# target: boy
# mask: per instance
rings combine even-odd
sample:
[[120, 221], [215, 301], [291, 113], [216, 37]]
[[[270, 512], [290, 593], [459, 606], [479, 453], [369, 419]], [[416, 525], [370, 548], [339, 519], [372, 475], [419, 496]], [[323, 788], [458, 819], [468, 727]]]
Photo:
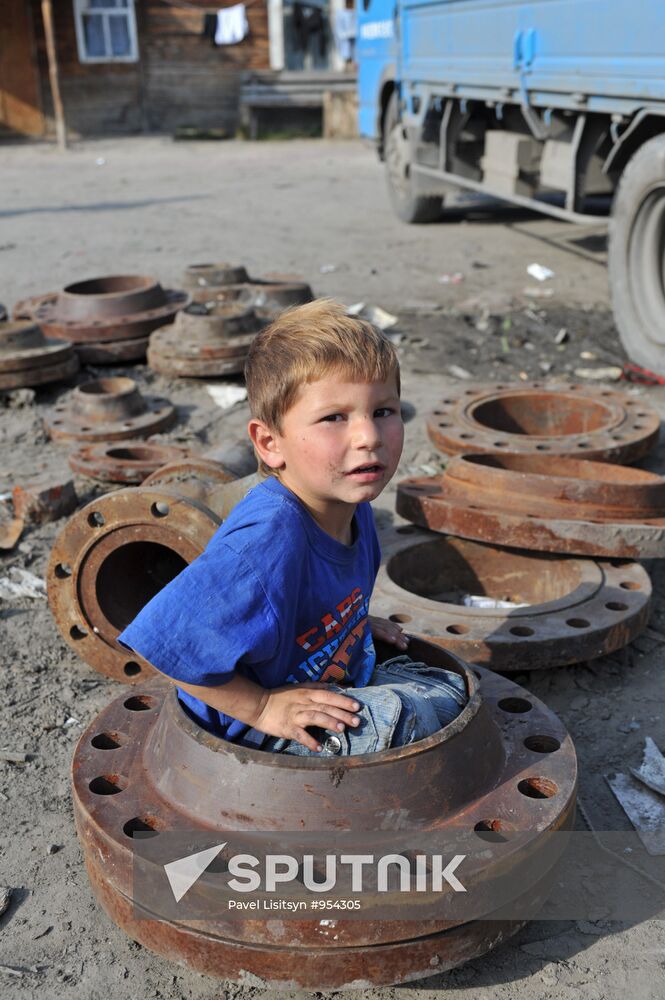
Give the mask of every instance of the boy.
[[[419, 715], [429, 715], [429, 732], [444, 724], [431, 714], [431, 680], [422, 673], [420, 693], [399, 695], [405, 681], [397, 668], [381, 681], [386, 687], [368, 688], [376, 665], [372, 635], [405, 650], [409, 641], [397, 624], [368, 617], [369, 600], [381, 557], [369, 502], [378, 496], [397, 469], [403, 443], [398, 361], [391, 343], [368, 323], [346, 315], [343, 307], [324, 299], [285, 312], [253, 341], [245, 370], [251, 414], [248, 429], [265, 481], [252, 489], [215, 534], [204, 553], [159, 593], [119, 638], [177, 683], [183, 707], [206, 729], [229, 740], [270, 750], [294, 753], [366, 752], [423, 736]], [[466, 698], [459, 678], [448, 676], [456, 695], [444, 692], [449, 717], [457, 715]], [[348, 686], [364, 689], [362, 699], [344, 693]]]

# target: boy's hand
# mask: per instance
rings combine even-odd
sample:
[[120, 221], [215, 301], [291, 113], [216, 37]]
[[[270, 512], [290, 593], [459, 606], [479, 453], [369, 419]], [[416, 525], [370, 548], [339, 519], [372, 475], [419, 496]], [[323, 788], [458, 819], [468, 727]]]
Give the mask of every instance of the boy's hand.
[[399, 624], [382, 618], [369, 615], [368, 618], [371, 633], [374, 638], [394, 645], [403, 650], [408, 649], [409, 639]]
[[312, 682], [287, 686], [265, 691], [266, 697], [263, 707], [253, 724], [255, 728], [272, 736], [295, 740], [314, 752], [321, 752], [322, 747], [316, 738], [306, 731], [306, 727], [311, 726], [342, 732], [346, 725], [356, 727], [360, 721], [359, 717], [353, 714], [361, 706], [354, 699], [330, 690], [325, 684]]

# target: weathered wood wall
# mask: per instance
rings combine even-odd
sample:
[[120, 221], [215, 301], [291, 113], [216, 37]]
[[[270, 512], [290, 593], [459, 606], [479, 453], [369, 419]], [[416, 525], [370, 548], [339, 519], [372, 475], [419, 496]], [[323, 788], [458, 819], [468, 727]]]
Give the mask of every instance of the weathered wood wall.
[[0, 0], [0, 135], [14, 133], [31, 136], [44, 135], [45, 123], [41, 107], [40, 85], [35, 63], [35, 49], [30, 9], [25, 0]]
[[[68, 130], [82, 136], [138, 133], [142, 131], [171, 132], [181, 126], [222, 129], [232, 134], [238, 124], [240, 76], [245, 69], [269, 68], [269, 52], [266, 0], [249, 0], [246, 6], [250, 31], [247, 38], [233, 46], [215, 46], [202, 35], [204, 14], [215, 12], [223, 3], [219, 0], [196, 3], [197, 8], [172, 6], [164, 0], [136, 0], [139, 59], [137, 63], [111, 63], [81, 64], [78, 58], [72, 0], [60, 0], [54, 7], [55, 29], [63, 100]], [[44, 104], [50, 110], [47, 67], [39, 0], [32, 0]]]

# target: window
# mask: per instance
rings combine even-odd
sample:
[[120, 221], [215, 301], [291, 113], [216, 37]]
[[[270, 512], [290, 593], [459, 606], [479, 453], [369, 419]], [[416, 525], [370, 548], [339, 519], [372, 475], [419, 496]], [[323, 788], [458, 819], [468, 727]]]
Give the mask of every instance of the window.
[[75, 21], [79, 60], [83, 63], [119, 61], [124, 62], [133, 62], [138, 60], [138, 52], [134, 0], [74, 0]]

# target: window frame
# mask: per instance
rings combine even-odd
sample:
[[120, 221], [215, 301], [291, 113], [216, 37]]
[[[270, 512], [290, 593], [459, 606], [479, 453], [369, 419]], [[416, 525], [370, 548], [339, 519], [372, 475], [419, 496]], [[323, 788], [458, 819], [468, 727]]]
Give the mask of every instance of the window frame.
[[[73, 0], [75, 27], [79, 62], [83, 64], [118, 63], [134, 63], [139, 61], [138, 40], [134, 0], [127, 0], [127, 7], [106, 8], [90, 7], [87, 0]], [[105, 43], [110, 50], [109, 15], [124, 14], [128, 28], [130, 45], [130, 54], [119, 56], [111, 53], [100, 56], [94, 56], [87, 54], [83, 20], [85, 14], [97, 14], [102, 16]]]

